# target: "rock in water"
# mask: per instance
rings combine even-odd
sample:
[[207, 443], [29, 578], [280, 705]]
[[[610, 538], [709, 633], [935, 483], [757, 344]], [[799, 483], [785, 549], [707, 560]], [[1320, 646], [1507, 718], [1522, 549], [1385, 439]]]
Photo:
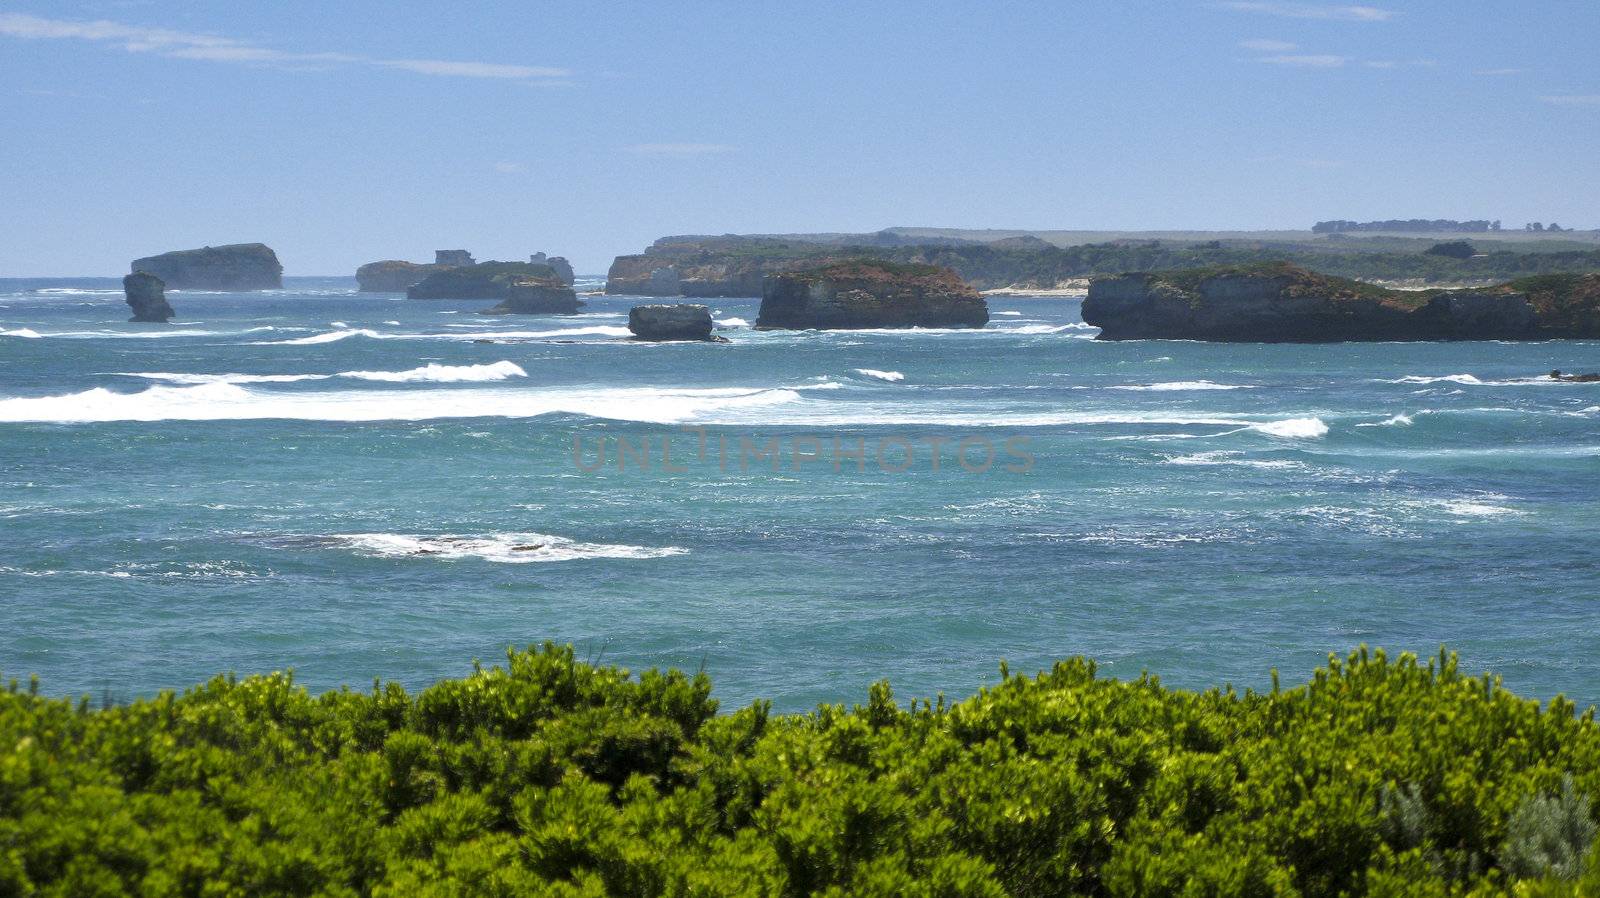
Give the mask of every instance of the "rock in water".
[[507, 299], [512, 284], [528, 281], [547, 281], [556, 286], [562, 286], [554, 270], [548, 265], [518, 262], [485, 261], [477, 264], [439, 269], [405, 290], [410, 299]]
[[446, 267], [457, 267], [470, 266], [476, 264], [474, 259], [469, 251], [462, 249], [452, 250], [435, 250], [436, 258], [434, 265]]
[[829, 264], [813, 269], [769, 275], [765, 278], [757, 328], [837, 329], [924, 327], [983, 327], [990, 318], [984, 297], [949, 269], [928, 265], [903, 265], [873, 260], [857, 260]]
[[126, 303], [133, 309], [134, 314], [129, 320], [133, 322], [149, 322], [164, 323], [175, 316], [175, 312], [165, 298], [164, 293], [165, 285], [159, 277], [144, 271], [136, 271], [123, 278]]
[[359, 292], [403, 293], [411, 286], [420, 282], [433, 273], [454, 266], [442, 266], [435, 264], [422, 264], [401, 260], [384, 260], [361, 265], [356, 272]]
[[1232, 342], [1303, 342], [1581, 338], [1600, 336], [1600, 275], [1556, 275], [1532, 277], [1493, 287], [1470, 290], [1398, 291], [1312, 272], [1286, 262], [1131, 274], [1093, 279], [1082, 313], [1085, 322], [1102, 328], [1099, 339], [1185, 339]]
[[161, 279], [167, 288], [242, 291], [281, 288], [283, 268], [272, 249], [261, 243], [248, 243], [170, 252], [133, 260], [131, 271], [151, 273]]
[[712, 340], [713, 321], [708, 306], [696, 304], [653, 304], [633, 307], [630, 311], [628, 327], [636, 339], [654, 341], [701, 341]]
[[486, 310], [483, 314], [572, 314], [585, 304], [577, 299], [575, 292], [570, 287], [553, 278], [527, 278], [510, 283], [506, 289], [505, 299], [498, 305]]
[[541, 252], [530, 255], [530, 264], [540, 264], [549, 266], [555, 273], [557, 278], [567, 286], [572, 286], [575, 282], [575, 273], [569, 261], [564, 257], [556, 256], [550, 257]]

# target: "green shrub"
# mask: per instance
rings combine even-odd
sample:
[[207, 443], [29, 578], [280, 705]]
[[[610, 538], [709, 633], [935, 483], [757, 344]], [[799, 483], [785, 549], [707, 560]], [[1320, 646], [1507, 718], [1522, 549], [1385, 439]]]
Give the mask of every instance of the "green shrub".
[[577, 662], [570, 648], [543, 645], [411, 695], [393, 683], [312, 696], [286, 675], [215, 679], [192, 690], [99, 709], [13, 686], [0, 694], [0, 896], [163, 895], [758, 895], [1083, 896], [1584, 895], [1600, 890], [1593, 798], [1600, 790], [1600, 728], [1560, 698], [1543, 706], [1506, 692], [1495, 679], [1465, 677], [1446, 653], [1428, 662], [1361, 651], [1316, 671], [1305, 685], [1263, 693], [1171, 690], [1149, 675], [1125, 682], [1101, 678], [1091, 662], [1073, 658], [1033, 677], [1010, 675], [959, 704], [898, 703], [887, 683], [873, 685], [864, 704], [775, 717], [764, 702], [720, 715], [707, 677], [601, 668]]

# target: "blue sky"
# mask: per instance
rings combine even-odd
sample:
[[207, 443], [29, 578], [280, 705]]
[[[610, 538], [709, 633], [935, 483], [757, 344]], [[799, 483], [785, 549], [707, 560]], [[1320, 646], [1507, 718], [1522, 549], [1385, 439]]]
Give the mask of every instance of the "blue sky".
[[589, 273], [665, 234], [873, 229], [895, 225], [1045, 228], [1293, 228], [1324, 218], [1483, 217], [1600, 228], [1600, 71], [1593, 58], [1600, 8], [1593, 0], [1437, 0], [1373, 4], [1123, 0], [1119, 2], [541, 2], [109, 2], [0, 2], [0, 276], [120, 274], [135, 255], [253, 239], [273, 245], [290, 274], [347, 274], [364, 260], [430, 257], [434, 247], [467, 247], [481, 258], [520, 258], [537, 249], [566, 255]]

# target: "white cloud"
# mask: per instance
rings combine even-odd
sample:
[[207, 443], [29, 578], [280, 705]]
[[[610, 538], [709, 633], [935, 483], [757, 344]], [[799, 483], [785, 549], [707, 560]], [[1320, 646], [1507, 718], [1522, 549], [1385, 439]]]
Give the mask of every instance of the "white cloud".
[[341, 53], [300, 53], [273, 49], [218, 35], [134, 26], [105, 20], [91, 21], [56, 20], [21, 13], [0, 13], [0, 35], [29, 40], [71, 39], [118, 46], [129, 52], [149, 53], [172, 58], [291, 68], [321, 65], [359, 65], [399, 70], [430, 76], [500, 79], [534, 82], [568, 77], [571, 73], [562, 68], [465, 61], [414, 59], [380, 59]]
[[1234, 0], [1218, 4], [1225, 9], [1270, 15], [1287, 18], [1312, 19], [1364, 22], [1382, 22], [1394, 18], [1395, 12], [1375, 7], [1359, 5], [1341, 5], [1335, 6], [1282, 2], [1247, 2], [1243, 0]]
[[1398, 67], [1398, 63], [1391, 60], [1370, 60], [1363, 63], [1366, 67], [1377, 69], [1393, 69]]
[[1316, 68], [1332, 68], [1341, 67], [1350, 61], [1349, 57], [1327, 54], [1320, 55], [1280, 55], [1263, 57], [1259, 60], [1266, 63], [1286, 66]]
[[656, 156], [677, 156], [681, 157], [717, 155], [735, 152], [737, 148], [729, 145], [710, 143], [643, 143], [627, 147], [628, 151], [636, 154]]
[[1549, 95], [1540, 97], [1541, 101], [1548, 104], [1566, 106], [1600, 106], [1600, 94], [1592, 95]]
[[1262, 52], [1275, 53], [1284, 53], [1298, 49], [1298, 45], [1291, 42], [1267, 39], [1253, 39], [1240, 42], [1239, 46], [1245, 49]]

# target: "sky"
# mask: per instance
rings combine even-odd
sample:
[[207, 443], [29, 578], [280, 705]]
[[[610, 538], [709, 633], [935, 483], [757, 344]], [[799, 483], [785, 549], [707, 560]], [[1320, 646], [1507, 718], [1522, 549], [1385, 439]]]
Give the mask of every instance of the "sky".
[[671, 234], [869, 231], [891, 226], [1059, 229], [1303, 229], [1320, 219], [1483, 218], [1600, 228], [1600, 71], [1593, 59], [1600, 5], [1592, 0], [1371, 0], [1377, 5], [1211, 0], [916, 2], [420, 2], [363, 0], [0, 2], [0, 277], [118, 275], [138, 256], [196, 246], [260, 240], [275, 248], [289, 275], [349, 274], [362, 262], [395, 257], [430, 262], [434, 248], [468, 248], [480, 259], [521, 259], [538, 250], [569, 257], [581, 273], [603, 273], [612, 258]]

